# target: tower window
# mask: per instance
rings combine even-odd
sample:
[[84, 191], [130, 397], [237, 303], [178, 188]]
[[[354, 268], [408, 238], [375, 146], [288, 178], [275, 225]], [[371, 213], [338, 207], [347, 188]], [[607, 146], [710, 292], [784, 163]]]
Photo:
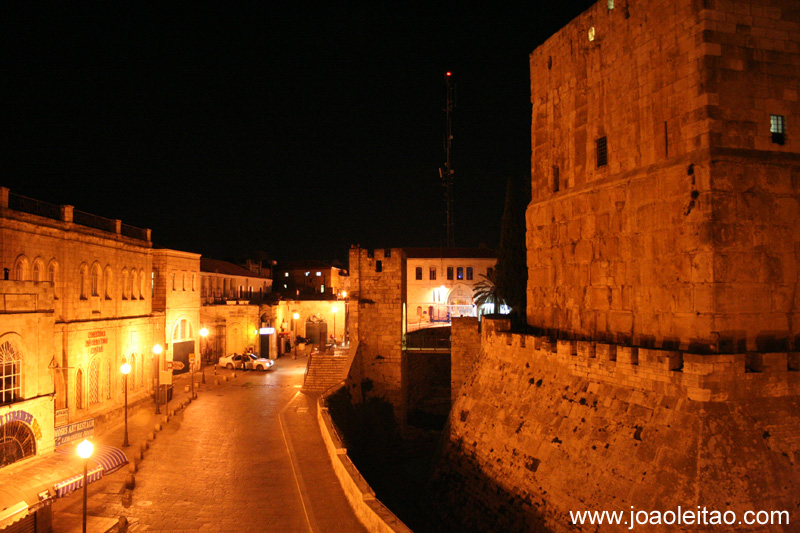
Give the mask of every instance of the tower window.
[[457, 279], [459, 280], [463, 280], [464, 278], [464, 271], [463, 267], [457, 267]]
[[557, 192], [560, 190], [559, 167], [554, 165], [552, 168], [552, 192]]
[[786, 133], [785, 124], [785, 117], [782, 115], [770, 115], [770, 130], [772, 138], [772, 142], [776, 144], [783, 145], [785, 144], [785, 137]]
[[415, 270], [415, 279], [418, 280], [422, 280], [422, 267], [416, 267]]
[[596, 153], [597, 167], [606, 166], [608, 162], [607, 137], [604, 136], [599, 138], [595, 141], [596, 145]]
[[430, 267], [429, 274], [429, 279], [432, 280], [436, 280], [437, 278], [437, 272], [435, 267]]
[[449, 280], [453, 280], [453, 277], [454, 271], [453, 267], [447, 267], [447, 279]]
[[381, 260], [377, 260], [376, 262], [375, 271], [378, 272], [382, 272], [382, 262]]

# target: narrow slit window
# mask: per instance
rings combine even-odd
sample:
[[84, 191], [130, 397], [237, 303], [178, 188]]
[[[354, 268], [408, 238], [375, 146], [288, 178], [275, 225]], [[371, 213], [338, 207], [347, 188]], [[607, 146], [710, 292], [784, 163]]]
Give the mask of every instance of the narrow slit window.
[[785, 144], [785, 137], [786, 133], [785, 118], [783, 115], [770, 115], [770, 130], [772, 138], [772, 142], [776, 144], [783, 145]]
[[607, 137], [603, 136], [596, 140], [596, 153], [597, 167], [607, 166], [608, 162]]
[[376, 262], [375, 271], [378, 272], [382, 272], [382, 261], [378, 260]]
[[418, 280], [422, 280], [422, 271], [423, 271], [422, 267], [416, 267], [415, 272], [415, 279]]

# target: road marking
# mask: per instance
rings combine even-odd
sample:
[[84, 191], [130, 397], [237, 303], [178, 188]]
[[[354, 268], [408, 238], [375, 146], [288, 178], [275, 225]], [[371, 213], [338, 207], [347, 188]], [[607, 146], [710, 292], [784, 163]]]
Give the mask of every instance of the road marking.
[[297, 464], [297, 459], [285, 428], [284, 412], [290, 405], [295, 398], [300, 394], [299, 390], [283, 408], [279, 414], [279, 420], [282, 434], [287, 452], [290, 458], [290, 464], [292, 468], [293, 475], [301, 502], [308, 527], [311, 532], [316, 533], [320, 532], [313, 517], [313, 513], [307, 505], [304, 497], [305, 489]]

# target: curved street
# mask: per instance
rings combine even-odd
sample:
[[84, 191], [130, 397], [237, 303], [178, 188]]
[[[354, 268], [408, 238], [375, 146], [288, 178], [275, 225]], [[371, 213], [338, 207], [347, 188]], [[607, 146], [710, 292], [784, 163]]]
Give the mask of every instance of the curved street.
[[[249, 372], [218, 370], [219, 385], [214, 385], [213, 370], [206, 369], [206, 385], [199, 388], [198, 399], [176, 414], [155, 437], [139, 465], [133, 490], [125, 490], [125, 480], [129, 472], [123, 469], [89, 486], [88, 513], [91, 518], [88, 530], [105, 531], [123, 515], [129, 521], [128, 531], [366, 531], [353, 513], [333, 472], [316, 420], [315, 399], [300, 392], [307, 359], [279, 359], [270, 372]], [[80, 489], [54, 505], [54, 532], [81, 530], [82, 495]], [[129, 448], [124, 448], [129, 458], [159, 420], [149, 408], [129, 417]], [[94, 440], [119, 447], [124, 437], [121, 426]], [[182, 383], [190, 383], [183, 375], [183, 381], [176, 381], [174, 404], [190, 395], [184, 392]]]

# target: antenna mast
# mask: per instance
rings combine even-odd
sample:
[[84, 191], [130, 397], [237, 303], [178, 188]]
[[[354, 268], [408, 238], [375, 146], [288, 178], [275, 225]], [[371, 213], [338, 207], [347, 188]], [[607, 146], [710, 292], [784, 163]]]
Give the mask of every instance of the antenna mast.
[[446, 94], [446, 106], [445, 110], [446, 116], [445, 152], [446, 158], [444, 169], [440, 169], [440, 175], [445, 190], [446, 212], [446, 247], [454, 247], [454, 222], [453, 193], [452, 189], [453, 183], [453, 170], [451, 164], [451, 150], [453, 137], [452, 132], [452, 114], [454, 106], [454, 99], [453, 88], [451, 84], [451, 72], [447, 71], [445, 74]]

